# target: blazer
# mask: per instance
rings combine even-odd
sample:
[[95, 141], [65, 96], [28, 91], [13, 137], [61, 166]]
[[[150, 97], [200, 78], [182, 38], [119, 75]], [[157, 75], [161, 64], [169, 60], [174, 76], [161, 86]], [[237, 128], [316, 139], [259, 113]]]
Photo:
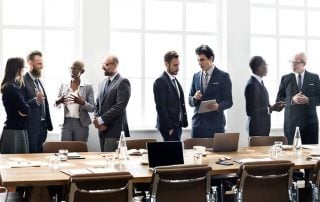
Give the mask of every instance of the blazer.
[[18, 111], [19, 111], [23, 114], [24, 114], [28, 115], [30, 108], [26, 101], [25, 100], [23, 92], [23, 85], [20, 89], [20, 87], [19, 83], [15, 82], [12, 81], [5, 84], [3, 88], [2, 100], [7, 116], [6, 115], [6, 120], [4, 125], [4, 129], [21, 130], [26, 130], [26, 116], [23, 116], [19, 115]]
[[187, 115], [185, 105], [184, 97], [184, 93], [180, 84], [177, 79], [176, 81], [180, 94], [180, 98], [175, 86], [174, 87], [171, 79], [167, 73], [163, 71], [163, 73], [154, 83], [153, 88], [154, 98], [156, 106], [157, 114], [157, 122], [156, 126], [159, 130], [163, 130], [168, 131], [175, 128], [187, 127], [188, 125]]
[[[35, 90], [36, 86], [33, 80], [30, 75], [30, 73], [26, 73], [24, 76], [25, 87], [24, 94], [25, 98], [29, 105], [31, 109], [30, 113], [27, 117], [27, 130], [30, 131], [40, 131], [41, 123], [41, 106], [37, 104], [35, 97], [36, 97]], [[46, 113], [45, 122], [46, 122], [47, 130], [52, 131], [53, 129], [49, 108], [49, 106], [46, 93], [41, 81], [40, 82], [41, 87], [44, 91], [44, 96], [46, 97], [45, 102], [45, 109]]]
[[[206, 92], [204, 93], [201, 86], [202, 82], [202, 70], [194, 74], [189, 95], [189, 105], [194, 108], [194, 114], [192, 118], [192, 137], [213, 137], [214, 133], [219, 132], [224, 132], [224, 128], [226, 123], [224, 111], [229, 108], [233, 105], [232, 96], [232, 86], [229, 74], [215, 67], [210, 78], [207, 88]], [[216, 98], [216, 101], [219, 105], [219, 110], [210, 112], [204, 113], [199, 114], [198, 111], [201, 101], [211, 100]], [[200, 90], [203, 95], [201, 100], [195, 100], [193, 97], [196, 91]]]
[[296, 78], [294, 73], [287, 74], [282, 77], [277, 96], [277, 101], [284, 101], [286, 104], [285, 110], [284, 125], [284, 131], [285, 135], [288, 139], [289, 144], [292, 144], [296, 126], [300, 127], [301, 136], [303, 144], [318, 144], [318, 119], [317, 114], [316, 107], [319, 103], [320, 97], [320, 86], [319, 75], [305, 71], [303, 83], [302, 87], [301, 92], [309, 98], [309, 103], [307, 104], [299, 105], [292, 103], [292, 97], [298, 93], [299, 91], [297, 84]]
[[246, 111], [248, 117], [249, 127], [249, 136], [268, 136], [270, 132], [270, 127], [271, 123], [270, 114], [268, 111], [268, 107], [270, 106], [269, 101], [269, 97], [267, 89], [255, 78], [252, 75], [251, 77], [248, 81], [245, 89]]
[[[81, 81], [79, 88], [79, 95], [84, 99], [85, 103], [83, 106], [79, 104], [79, 113], [80, 123], [83, 127], [87, 127], [92, 123], [91, 119], [89, 115], [89, 112], [94, 112], [95, 105], [94, 102], [94, 94], [92, 85], [88, 83], [82, 82]], [[58, 94], [58, 98], [59, 98], [63, 95], [67, 95], [69, 92], [70, 87], [70, 83], [65, 83], [60, 86]], [[64, 114], [68, 113], [68, 109], [66, 105], [64, 105]], [[57, 105], [58, 108], [61, 105]]]
[[99, 133], [100, 138], [119, 138], [122, 130], [124, 131], [126, 136], [130, 136], [129, 131], [126, 112], [126, 107], [128, 103], [131, 94], [131, 90], [130, 83], [128, 79], [124, 78], [118, 73], [113, 80], [108, 88], [107, 93], [104, 93], [105, 86], [108, 81], [109, 80], [105, 79], [99, 84], [98, 95], [96, 100], [95, 117], [101, 117], [108, 129]]

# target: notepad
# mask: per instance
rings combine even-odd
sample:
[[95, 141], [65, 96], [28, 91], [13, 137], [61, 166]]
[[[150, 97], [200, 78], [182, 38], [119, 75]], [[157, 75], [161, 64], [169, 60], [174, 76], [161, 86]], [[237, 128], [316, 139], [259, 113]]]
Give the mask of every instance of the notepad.
[[201, 101], [199, 108], [198, 113], [205, 113], [213, 111], [209, 109], [208, 110], [208, 105], [211, 104], [216, 104], [216, 99], [212, 99], [214, 100]]

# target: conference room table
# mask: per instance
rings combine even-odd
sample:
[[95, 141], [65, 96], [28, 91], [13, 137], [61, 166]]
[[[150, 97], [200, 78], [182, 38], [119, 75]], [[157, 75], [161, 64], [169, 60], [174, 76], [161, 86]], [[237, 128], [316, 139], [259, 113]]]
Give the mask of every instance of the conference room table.
[[[56, 155], [52, 153], [30, 154], [0, 154], [1, 185], [7, 187], [31, 187], [32, 192], [31, 197], [31, 201], [49, 201], [48, 192], [48, 186], [53, 185], [67, 185], [70, 177], [71, 176], [61, 171], [66, 170], [83, 170], [93, 168], [99, 169], [105, 167], [106, 164], [105, 153], [93, 152], [79, 153], [85, 159], [75, 159], [59, 162], [59, 168], [53, 169], [48, 162]], [[249, 161], [270, 160], [270, 151], [271, 147], [264, 146], [258, 147], [243, 147], [233, 152], [208, 152], [202, 159], [202, 164], [206, 164], [212, 167], [212, 175], [216, 175], [232, 173], [236, 173], [241, 165], [237, 162], [242, 160]], [[128, 171], [134, 176], [133, 183], [146, 183], [151, 182], [152, 172], [147, 165], [141, 164], [141, 156], [129, 156], [129, 160], [126, 162], [126, 166], [117, 163], [115, 159], [114, 169], [117, 171]], [[283, 150], [276, 160], [291, 160], [295, 165], [295, 169], [310, 169], [316, 164], [317, 157], [308, 158], [312, 154], [311, 144], [310, 147], [302, 149], [301, 153], [299, 154], [292, 150]], [[184, 150], [184, 158], [185, 164], [195, 164], [194, 155], [194, 150]], [[229, 156], [234, 165], [221, 165], [216, 163], [221, 158]]]

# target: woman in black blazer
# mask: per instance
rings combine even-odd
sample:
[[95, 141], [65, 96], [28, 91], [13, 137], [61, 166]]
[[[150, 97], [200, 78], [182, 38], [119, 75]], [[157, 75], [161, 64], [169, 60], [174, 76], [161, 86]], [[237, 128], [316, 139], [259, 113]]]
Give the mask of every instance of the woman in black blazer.
[[23, 93], [24, 84], [22, 75], [24, 67], [24, 60], [21, 58], [9, 58], [6, 65], [4, 78], [1, 84], [2, 101], [7, 115], [2, 134], [0, 141], [0, 149], [1, 153], [5, 154], [16, 153], [28, 153], [29, 151], [28, 137], [26, 129], [26, 117], [30, 110], [29, 106], [25, 100]]

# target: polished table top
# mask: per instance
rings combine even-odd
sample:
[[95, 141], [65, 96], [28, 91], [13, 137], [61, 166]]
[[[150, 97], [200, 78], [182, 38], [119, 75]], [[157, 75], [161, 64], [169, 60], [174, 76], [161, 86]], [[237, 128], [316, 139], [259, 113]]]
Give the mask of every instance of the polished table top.
[[[2, 182], [2, 186], [36, 186], [59, 185], [64, 185], [68, 182], [69, 176], [58, 169], [53, 169], [48, 166], [48, 162], [55, 154], [42, 153], [44, 154], [0, 154], [0, 167]], [[218, 153], [208, 152], [207, 155], [202, 158], [202, 164], [206, 164], [212, 167], [212, 175], [233, 173], [237, 172], [240, 164], [235, 162], [229, 166], [215, 164], [222, 157], [227, 156], [231, 157], [231, 161], [241, 160], [247, 158], [254, 158], [258, 159], [270, 157], [270, 147], [266, 147], [244, 147], [235, 152], [224, 152]], [[95, 167], [103, 167], [106, 163], [105, 157], [101, 153], [93, 152], [88, 152], [84, 153], [79, 153], [86, 159], [76, 159], [64, 161], [60, 163], [60, 169], [67, 169]], [[147, 165], [141, 165], [141, 156], [130, 156], [126, 168], [119, 168], [117, 163], [114, 169], [124, 171], [129, 171], [134, 177], [134, 182], [150, 182], [151, 180], [152, 173]], [[290, 160], [295, 164], [295, 168], [299, 169], [308, 168], [312, 168], [316, 162], [315, 160], [308, 160], [305, 158], [309, 157], [312, 151], [311, 149], [303, 149], [301, 154], [297, 155], [293, 150], [283, 150], [277, 160]], [[193, 150], [185, 150], [184, 153], [185, 164], [194, 164]], [[29, 163], [33, 164], [34, 162], [37, 167], [30, 167], [12, 168], [12, 165], [24, 165]]]

